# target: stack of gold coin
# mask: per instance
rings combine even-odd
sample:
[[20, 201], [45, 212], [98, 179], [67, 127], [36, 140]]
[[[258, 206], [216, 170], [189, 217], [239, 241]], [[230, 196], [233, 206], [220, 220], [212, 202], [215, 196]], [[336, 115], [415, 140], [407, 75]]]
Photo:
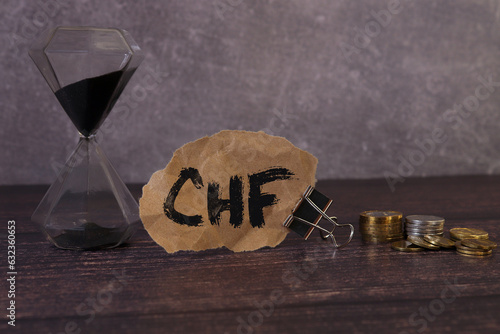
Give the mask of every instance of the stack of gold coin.
[[483, 230], [474, 228], [454, 228], [450, 230], [450, 236], [452, 240], [456, 241], [455, 245], [458, 253], [465, 256], [477, 257], [488, 256], [492, 253], [493, 249], [497, 247], [497, 244], [489, 239], [489, 236], [487, 232]]
[[492, 254], [493, 249], [497, 247], [496, 243], [487, 239], [462, 239], [461, 241], [457, 241], [455, 245], [458, 253], [462, 255], [476, 257], [488, 256]]
[[450, 230], [450, 235], [451, 239], [455, 241], [459, 241], [463, 239], [488, 239], [489, 237], [488, 233], [485, 231], [480, 229], [470, 228], [453, 228], [451, 229]]
[[388, 242], [398, 240], [403, 238], [402, 221], [402, 213], [395, 211], [385, 211], [372, 210], [368, 211], [365, 211], [360, 214], [360, 221], [359, 219], [360, 230], [363, 241], [376, 243], [383, 242]]
[[408, 236], [414, 236], [423, 237], [427, 235], [431, 235], [442, 236], [444, 233], [444, 227], [445, 219], [441, 217], [429, 215], [408, 215], [405, 220], [405, 234]]

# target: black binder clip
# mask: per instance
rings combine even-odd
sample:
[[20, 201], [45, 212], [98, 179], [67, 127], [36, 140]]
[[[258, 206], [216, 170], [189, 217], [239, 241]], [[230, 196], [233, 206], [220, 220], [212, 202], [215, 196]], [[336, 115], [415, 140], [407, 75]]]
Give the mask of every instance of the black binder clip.
[[[333, 201], [312, 187], [313, 186], [308, 186], [306, 190], [292, 212], [292, 215], [289, 215], [283, 224], [286, 227], [292, 230], [307, 240], [315, 228], [319, 229], [322, 239], [332, 238], [331, 239], [335, 248], [345, 247], [351, 240], [354, 234], [354, 227], [350, 224], [341, 224], [337, 223], [337, 217], [329, 217], [326, 213], [332, 202]], [[350, 227], [350, 234], [348, 240], [342, 244], [338, 244], [333, 233], [336, 227], [345, 227]], [[320, 226], [319, 223], [322, 217], [333, 225], [333, 229], [330, 231]]]

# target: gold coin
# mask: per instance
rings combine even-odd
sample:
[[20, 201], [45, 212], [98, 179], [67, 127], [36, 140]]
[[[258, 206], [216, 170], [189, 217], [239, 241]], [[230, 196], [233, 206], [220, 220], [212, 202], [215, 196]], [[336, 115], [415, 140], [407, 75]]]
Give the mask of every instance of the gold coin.
[[397, 237], [386, 238], [386, 237], [377, 238], [365, 237], [363, 235], [362, 239], [364, 242], [371, 243], [385, 243], [393, 241], [395, 241], [403, 239], [403, 236]]
[[375, 237], [373, 238], [382, 237], [396, 237], [404, 234], [396, 232], [392, 233], [368, 233], [364, 232], [366, 233], [361, 233], [362, 236], [367, 237]]
[[455, 246], [455, 242], [447, 238], [442, 237], [434, 235], [427, 235], [423, 237], [424, 240], [434, 245], [439, 246], [445, 248], [454, 248]]
[[361, 228], [359, 229], [361, 233], [373, 233], [371, 232], [380, 233], [389, 233], [387, 234], [394, 233], [403, 233], [403, 231], [404, 230], [395, 228], [396, 229], [369, 229]]
[[360, 216], [360, 221], [359, 219], [360, 224], [370, 224], [377, 225], [392, 224], [401, 222], [401, 218], [397, 217], [391, 218], [378, 218], [368, 219], [361, 217]]
[[363, 234], [362, 237], [368, 239], [368, 238], [383, 239], [397, 238], [398, 239], [403, 237], [403, 234], [392, 234], [388, 235], [384, 234]]
[[456, 252], [462, 256], [477, 258], [487, 258], [492, 256], [492, 254], [488, 254], [476, 255], [467, 254], [459, 252]]
[[462, 239], [461, 242], [462, 245], [471, 248], [489, 250], [493, 249], [497, 247], [496, 243], [490, 240], [486, 239]]
[[492, 250], [482, 251], [484, 250], [477, 250], [471, 249], [473, 250], [468, 250], [464, 248], [461, 248], [457, 247], [457, 252], [465, 254], [472, 255], [480, 256], [492, 254]]
[[383, 244], [390, 242], [395, 240], [386, 240], [372, 239], [366, 240], [368, 239], [363, 239], [362, 238], [363, 242], [371, 244], [380, 244], [385, 243]]
[[478, 237], [470, 235], [459, 235], [451, 234], [450, 232], [450, 238], [456, 241], [459, 241], [465, 239], [479, 239], [486, 240], [489, 238], [487, 237]]
[[468, 251], [479, 251], [483, 252], [491, 250], [492, 249], [485, 249], [475, 248], [467, 246], [462, 243], [462, 240], [455, 242], [455, 247], [458, 249], [462, 249]]
[[482, 235], [461, 234], [458, 234], [451, 232], [450, 231], [450, 236], [452, 236], [456, 239], [460, 240], [465, 239], [488, 239], [488, 236]]
[[450, 235], [455, 239], [469, 239], [473, 238], [474, 239], [488, 239], [488, 233], [485, 231], [480, 229], [470, 228], [452, 228], [450, 231]]
[[362, 230], [366, 230], [368, 231], [373, 230], [377, 231], [398, 230], [402, 231], [403, 230], [401, 226], [397, 225], [390, 225], [382, 227], [383, 226], [364, 226], [360, 225], [359, 229]]
[[411, 235], [407, 237], [407, 240], [416, 245], [422, 247], [433, 250], [439, 250], [440, 247], [432, 244], [424, 240], [423, 237], [416, 236], [412, 235]]
[[397, 216], [401, 216], [402, 218], [402, 213], [400, 212], [390, 210], [386, 211], [378, 210], [368, 210], [363, 212], [359, 215], [362, 217], [369, 218], [383, 218]]
[[369, 222], [360, 220], [359, 222], [360, 226], [383, 227], [394, 226], [401, 225], [402, 227], [402, 223], [400, 220], [388, 221], [371, 221]]
[[401, 234], [402, 235], [393, 235], [389, 236], [381, 235], [376, 236], [370, 235], [364, 235], [363, 234], [362, 239], [366, 241], [375, 240], [381, 240], [392, 241], [399, 240], [404, 238], [405, 237]]
[[371, 222], [381, 222], [381, 223], [401, 220], [402, 218], [402, 212], [392, 211], [370, 210], [367, 211], [365, 211], [360, 214], [360, 221]]
[[408, 241], [404, 240], [399, 240], [401, 241], [396, 241], [391, 244], [391, 248], [398, 251], [407, 252], [418, 252], [426, 250]]
[[390, 236], [388, 237], [403, 235], [403, 232], [401, 231], [389, 231], [391, 232], [373, 231], [368, 232], [366, 231], [361, 231], [361, 235], [370, 236]]
[[457, 240], [456, 242], [455, 240], [455, 247], [458, 248], [465, 248], [467, 251], [467, 249], [471, 250], [476, 250], [478, 249], [471, 248], [469, 249], [469, 247], [462, 245], [461, 240]]

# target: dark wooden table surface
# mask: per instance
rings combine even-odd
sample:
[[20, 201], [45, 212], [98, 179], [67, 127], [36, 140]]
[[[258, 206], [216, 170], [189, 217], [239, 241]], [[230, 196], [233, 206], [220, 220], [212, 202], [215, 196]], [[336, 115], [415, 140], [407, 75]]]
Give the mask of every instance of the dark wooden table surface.
[[[489, 232], [492, 240], [500, 241], [500, 176], [465, 176], [419, 179], [408, 179], [391, 192], [384, 180], [320, 181], [317, 188], [335, 200], [329, 213], [336, 214], [340, 222], [354, 222], [357, 234], [347, 247], [335, 252], [316, 235], [306, 242], [291, 233], [282, 244], [273, 249], [267, 248], [252, 252], [234, 253], [226, 249], [168, 254], [151, 240], [143, 229], [136, 233], [127, 245], [112, 250], [83, 252], [58, 249], [47, 242], [29, 218], [47, 188], [43, 186], [0, 186], [1, 217], [2, 273], [6, 276], [7, 234], [7, 221], [15, 219], [17, 229], [16, 328], [8, 327], [6, 315], [1, 316], [0, 333], [343, 333], [500, 333], [500, 254], [498, 249], [488, 258], [471, 258], [462, 256], [453, 251], [429, 251], [412, 254], [393, 251], [387, 244], [371, 245], [362, 243], [358, 230], [357, 215], [366, 209], [391, 209], [401, 211], [405, 214], [435, 214], [446, 218], [445, 228], [462, 227], [479, 227]], [[2, 279], [0, 295], [0, 310], [5, 314], [8, 301], [6, 280]], [[136, 196], [140, 197], [141, 187], [133, 184], [130, 188]]]

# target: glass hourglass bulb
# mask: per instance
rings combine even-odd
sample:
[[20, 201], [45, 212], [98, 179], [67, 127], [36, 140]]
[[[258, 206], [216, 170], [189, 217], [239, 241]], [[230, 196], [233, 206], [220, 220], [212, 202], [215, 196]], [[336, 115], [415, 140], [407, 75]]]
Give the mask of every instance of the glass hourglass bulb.
[[30, 49], [30, 55], [80, 134], [79, 143], [33, 214], [32, 220], [40, 225], [50, 241], [60, 248], [71, 249], [93, 249], [115, 247], [127, 240], [132, 234], [140, 222], [137, 203], [97, 143], [95, 134], [108, 115], [129, 80], [143, 59], [143, 54], [135, 42], [126, 31], [112, 28], [78, 27], [58, 27], [45, 33]]

